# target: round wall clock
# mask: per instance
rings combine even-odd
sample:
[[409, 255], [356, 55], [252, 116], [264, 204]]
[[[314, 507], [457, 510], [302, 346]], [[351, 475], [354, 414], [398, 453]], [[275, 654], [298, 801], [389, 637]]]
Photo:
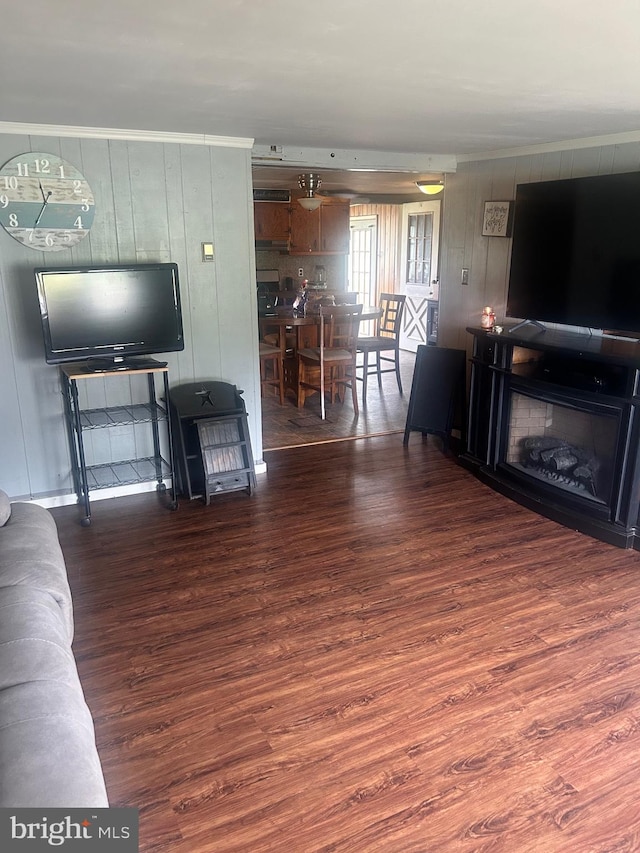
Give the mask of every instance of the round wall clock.
[[76, 167], [56, 155], [37, 152], [30, 152], [11, 158], [0, 170], [0, 223], [9, 234], [23, 244], [39, 251], [60, 251], [74, 246], [88, 234], [93, 222], [95, 206], [93, 193], [86, 179]]

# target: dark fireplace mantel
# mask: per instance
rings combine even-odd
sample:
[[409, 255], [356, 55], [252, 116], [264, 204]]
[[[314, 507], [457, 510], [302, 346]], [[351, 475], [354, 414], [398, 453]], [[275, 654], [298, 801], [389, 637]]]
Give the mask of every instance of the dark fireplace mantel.
[[507, 326], [501, 334], [474, 328], [466, 329], [473, 337], [467, 447], [460, 460], [482, 480], [514, 500], [550, 518], [610, 544], [640, 550], [640, 344], [632, 341], [548, 330], [543, 333], [527, 327], [510, 332]]

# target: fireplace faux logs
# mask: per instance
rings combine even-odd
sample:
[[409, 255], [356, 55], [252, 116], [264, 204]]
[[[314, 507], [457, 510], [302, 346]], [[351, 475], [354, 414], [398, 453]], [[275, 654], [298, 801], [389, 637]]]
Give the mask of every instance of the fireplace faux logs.
[[533, 469], [539, 474], [551, 480], [579, 490], [585, 490], [595, 497], [597, 493], [597, 476], [600, 464], [594, 455], [582, 448], [553, 437], [541, 436], [530, 436], [522, 439], [521, 463], [526, 468]]

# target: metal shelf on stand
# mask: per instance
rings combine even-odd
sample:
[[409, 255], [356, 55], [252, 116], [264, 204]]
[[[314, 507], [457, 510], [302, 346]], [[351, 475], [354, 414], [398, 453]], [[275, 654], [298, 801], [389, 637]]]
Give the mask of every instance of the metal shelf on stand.
[[[174, 479], [173, 444], [171, 425], [167, 410], [156, 401], [155, 374], [162, 374], [165, 400], [169, 399], [168, 371], [166, 364], [149, 359], [143, 368], [118, 369], [94, 372], [86, 362], [60, 365], [75, 491], [84, 514], [80, 524], [87, 527], [91, 522], [90, 493], [102, 489], [156, 481], [158, 492], [166, 491], [165, 480], [171, 479], [170, 509], [177, 509]], [[140, 424], [150, 424], [153, 442], [153, 455], [124, 460], [115, 460], [105, 463], [86, 465], [84, 432], [128, 425], [136, 426]], [[79, 402], [78, 381], [111, 376], [122, 378], [134, 374], [145, 374], [147, 379], [148, 402], [93, 409], [82, 409]], [[161, 455], [159, 423], [166, 423], [168, 434], [168, 460]]]

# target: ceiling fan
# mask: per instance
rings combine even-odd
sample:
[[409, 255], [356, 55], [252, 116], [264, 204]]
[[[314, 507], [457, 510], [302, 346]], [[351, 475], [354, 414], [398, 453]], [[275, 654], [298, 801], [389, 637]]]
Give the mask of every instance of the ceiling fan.
[[322, 204], [322, 200], [329, 197], [348, 201], [352, 204], [358, 203], [363, 204], [369, 203], [369, 198], [362, 196], [358, 193], [347, 190], [328, 190], [322, 193], [318, 192], [322, 182], [321, 176], [316, 173], [303, 173], [298, 176], [298, 186], [307, 194], [297, 199], [300, 205], [310, 211], [315, 210]]

